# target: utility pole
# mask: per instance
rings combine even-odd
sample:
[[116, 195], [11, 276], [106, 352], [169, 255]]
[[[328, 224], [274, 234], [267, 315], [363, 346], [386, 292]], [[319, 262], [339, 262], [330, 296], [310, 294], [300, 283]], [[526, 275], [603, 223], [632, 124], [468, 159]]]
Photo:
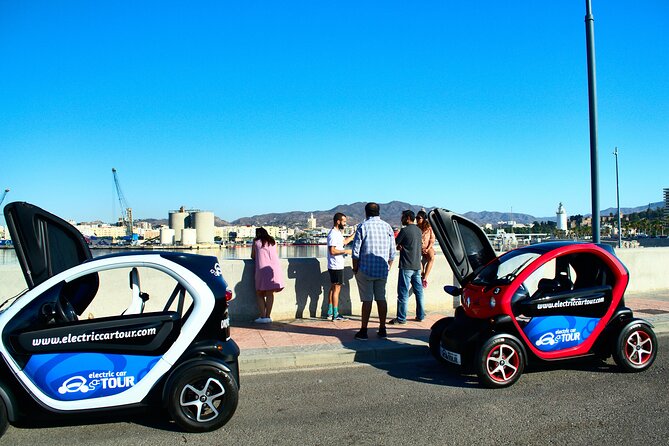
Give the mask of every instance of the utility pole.
[[618, 248], [622, 247], [621, 223], [621, 216], [619, 194], [619, 181], [618, 158], [618, 150], [616, 146], [613, 153], [614, 154], [616, 163], [616, 186], [617, 208], [617, 215], [618, 237]]
[[586, 0], [586, 14], [585, 18], [586, 28], [587, 63], [588, 73], [589, 107], [590, 143], [591, 173], [592, 215], [592, 237], [594, 243], [600, 243], [600, 218], [599, 201], [598, 178], [597, 137], [597, 115], [596, 82], [595, 51], [594, 46], [594, 20], [591, 9], [591, 0]]

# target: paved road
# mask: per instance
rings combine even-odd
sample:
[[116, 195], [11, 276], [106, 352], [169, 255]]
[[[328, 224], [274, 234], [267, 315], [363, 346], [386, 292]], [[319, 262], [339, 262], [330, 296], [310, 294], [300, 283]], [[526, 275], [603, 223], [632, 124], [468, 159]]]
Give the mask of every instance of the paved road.
[[603, 365], [589, 361], [570, 364], [569, 368], [532, 368], [511, 388], [496, 390], [482, 389], [472, 379], [446, 374], [436, 362], [429, 360], [390, 366], [356, 366], [244, 376], [239, 408], [227, 426], [215, 432], [204, 434], [183, 434], [156, 415], [111, 419], [83, 426], [10, 427], [0, 443], [19, 446], [41, 444], [74, 446], [83, 444], [112, 445], [240, 444], [249, 445], [284, 444], [323, 445], [430, 444], [494, 445], [507, 444], [531, 445], [536, 444], [666, 444], [669, 433], [669, 396], [666, 385], [669, 375], [669, 336], [661, 336], [660, 354], [652, 368], [641, 374], [618, 374], [611, 361]]

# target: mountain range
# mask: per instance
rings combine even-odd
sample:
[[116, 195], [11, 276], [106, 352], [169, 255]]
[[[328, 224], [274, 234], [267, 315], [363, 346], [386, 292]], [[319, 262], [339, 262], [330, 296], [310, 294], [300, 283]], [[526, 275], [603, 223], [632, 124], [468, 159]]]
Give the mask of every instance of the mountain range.
[[[337, 206], [331, 209], [322, 211], [296, 211], [281, 213], [262, 214], [238, 219], [230, 223], [234, 225], [269, 225], [295, 227], [293, 226], [305, 227], [308, 219], [312, 214], [317, 222], [317, 226], [328, 227], [332, 225], [333, 215], [337, 212], [341, 212], [347, 215], [349, 225], [357, 224], [364, 220], [364, 210], [365, 202], [357, 202], [350, 204]], [[489, 223], [494, 224], [500, 221], [516, 221], [517, 223], [528, 224], [538, 221], [556, 221], [556, 216], [544, 217], [536, 217], [528, 214], [490, 211], [470, 212], [462, 214], [466, 217], [481, 225]], [[421, 209], [428, 211], [433, 208], [427, 206], [411, 204], [399, 201], [394, 201], [380, 205], [381, 211], [381, 218], [395, 226], [400, 226], [400, 215], [403, 210], [410, 209], [416, 212]], [[621, 208], [621, 214], [627, 214], [644, 211], [649, 208], [653, 209], [665, 206], [662, 201], [632, 208]], [[608, 208], [599, 212], [602, 217], [617, 213], [617, 208]]]
[[[328, 210], [302, 211], [294, 211], [278, 213], [261, 214], [237, 219], [231, 222], [215, 217], [215, 226], [237, 225], [270, 226], [305, 227], [312, 213], [317, 222], [317, 226], [328, 227], [332, 226], [332, 218], [336, 212], [341, 212], [347, 215], [349, 226], [364, 221], [364, 210], [365, 202], [357, 202], [352, 204], [340, 205]], [[544, 217], [536, 217], [529, 214], [492, 211], [475, 212], [471, 211], [462, 214], [466, 217], [481, 225], [488, 224], [495, 224], [500, 221], [515, 221], [522, 224], [528, 224], [538, 221], [556, 221], [556, 216]], [[393, 201], [385, 204], [380, 204], [381, 212], [381, 218], [395, 226], [400, 226], [400, 215], [403, 210], [410, 209], [416, 212], [422, 209], [429, 211], [432, 207], [411, 204], [399, 201]], [[644, 211], [648, 209], [663, 208], [664, 202], [656, 202], [631, 208], [620, 208], [623, 215]], [[168, 224], [167, 219], [149, 219], [140, 219], [155, 225]], [[615, 215], [618, 208], [608, 208], [600, 211], [601, 216]]]

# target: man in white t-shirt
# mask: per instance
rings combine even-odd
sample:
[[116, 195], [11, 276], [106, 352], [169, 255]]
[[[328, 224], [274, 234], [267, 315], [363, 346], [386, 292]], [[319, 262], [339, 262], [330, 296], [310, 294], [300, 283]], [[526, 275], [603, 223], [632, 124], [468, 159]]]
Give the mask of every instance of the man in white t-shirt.
[[328, 297], [328, 307], [327, 318], [332, 321], [339, 320], [347, 319], [338, 313], [338, 301], [341, 288], [343, 283], [344, 259], [344, 255], [351, 255], [351, 250], [343, 248], [353, 240], [354, 234], [345, 239], [342, 232], [346, 225], [347, 217], [342, 213], [339, 212], [334, 215], [333, 220], [334, 226], [329, 232], [327, 238], [327, 260], [328, 268], [331, 284]]

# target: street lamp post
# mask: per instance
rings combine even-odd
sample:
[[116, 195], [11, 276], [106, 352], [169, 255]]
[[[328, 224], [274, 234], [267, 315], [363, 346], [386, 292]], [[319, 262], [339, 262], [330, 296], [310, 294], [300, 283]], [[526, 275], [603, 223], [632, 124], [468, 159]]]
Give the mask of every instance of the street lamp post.
[[600, 219], [599, 202], [598, 179], [597, 137], [597, 112], [596, 87], [594, 37], [594, 20], [591, 10], [591, 0], [586, 0], [586, 14], [585, 18], [586, 28], [587, 63], [588, 73], [589, 107], [590, 141], [591, 173], [592, 217], [592, 235], [594, 243], [600, 243]]
[[618, 248], [621, 248], [622, 244], [621, 227], [621, 214], [620, 210], [619, 189], [619, 180], [618, 157], [618, 150], [616, 146], [613, 153], [614, 154], [616, 163], [616, 186], [617, 208], [617, 215], [618, 237]]

